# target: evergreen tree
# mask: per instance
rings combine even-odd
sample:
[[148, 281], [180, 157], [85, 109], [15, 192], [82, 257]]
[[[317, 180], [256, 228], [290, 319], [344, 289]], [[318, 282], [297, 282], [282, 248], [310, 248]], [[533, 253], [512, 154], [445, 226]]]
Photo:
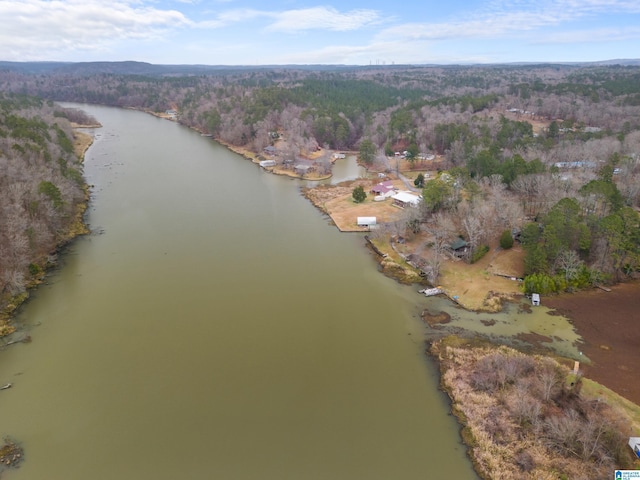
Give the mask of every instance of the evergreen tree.
[[362, 186], [358, 186], [356, 187], [355, 187], [352, 193], [353, 198], [356, 203], [361, 203], [365, 200], [367, 195]]

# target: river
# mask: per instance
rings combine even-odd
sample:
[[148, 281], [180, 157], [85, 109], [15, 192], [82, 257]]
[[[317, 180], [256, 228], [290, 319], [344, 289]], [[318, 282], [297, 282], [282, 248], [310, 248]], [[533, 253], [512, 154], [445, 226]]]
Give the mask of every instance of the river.
[[475, 478], [445, 396], [437, 388], [437, 371], [424, 354], [424, 328], [418, 316], [426, 301], [411, 287], [401, 286], [380, 274], [360, 235], [341, 234], [298, 192], [302, 182], [269, 174], [207, 138], [174, 123], [134, 111], [94, 106], [81, 106], [103, 124], [85, 158], [85, 174], [93, 190], [87, 220], [94, 233], [76, 240], [61, 256], [60, 265], [21, 310], [18, 319], [34, 340], [4, 350], [0, 364], [0, 383], [13, 382], [13, 389], [0, 392], [1, 432], [22, 442], [27, 458], [18, 470], [4, 473], [9, 480], [128, 479], [321, 480]]

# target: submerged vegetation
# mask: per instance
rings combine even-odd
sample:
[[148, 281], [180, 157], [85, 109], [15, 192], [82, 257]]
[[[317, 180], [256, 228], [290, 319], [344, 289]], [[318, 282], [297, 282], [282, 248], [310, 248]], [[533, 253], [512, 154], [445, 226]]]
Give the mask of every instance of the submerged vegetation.
[[0, 474], [4, 469], [11, 468], [18, 468], [24, 458], [24, 452], [22, 446], [10, 438], [4, 437], [3, 443], [0, 447]]

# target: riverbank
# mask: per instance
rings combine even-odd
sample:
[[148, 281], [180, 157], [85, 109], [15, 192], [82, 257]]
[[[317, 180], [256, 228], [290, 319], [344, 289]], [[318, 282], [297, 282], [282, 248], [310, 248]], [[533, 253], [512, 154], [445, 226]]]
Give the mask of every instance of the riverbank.
[[[292, 178], [311, 181], [320, 181], [329, 179], [333, 175], [329, 174], [322, 175], [313, 171], [302, 175], [297, 173], [290, 168], [285, 168], [281, 166], [273, 166], [271, 167], [261, 167], [266, 171], [275, 174]], [[219, 139], [215, 139], [216, 142], [224, 146], [231, 151], [259, 165], [260, 161], [265, 159], [259, 154], [245, 147], [240, 147], [232, 145]]]
[[[265, 174], [224, 148], [186, 129], [137, 114], [91, 107], [106, 125], [87, 154], [86, 181], [94, 184], [89, 221], [105, 232], [73, 243], [63, 263], [21, 315], [33, 335], [35, 344], [7, 352], [2, 378], [15, 384], [2, 398], [8, 414], [3, 430], [24, 441], [29, 459], [14, 476], [40, 479], [55, 463], [57, 476], [108, 478], [114, 471], [135, 472], [138, 478], [198, 477], [202, 475], [255, 477], [266, 471], [299, 477], [312, 470], [337, 479], [387, 479], [398, 472], [417, 479], [423, 471], [454, 472], [457, 478], [476, 478], [459, 444], [457, 423], [449, 415], [431, 368], [422, 355], [422, 344], [409, 335], [416, 321], [406, 303], [407, 288], [398, 292], [379, 277], [362, 246], [336, 233], [299, 195], [299, 182]], [[116, 461], [105, 464], [90, 453], [97, 445], [86, 445], [85, 427], [101, 432], [99, 450]], [[35, 409], [23, 400], [43, 394], [54, 399], [59, 415], [51, 415], [51, 409]], [[158, 427], [172, 437], [182, 438], [178, 450], [157, 436]], [[173, 456], [194, 460], [167, 470], [165, 459]], [[231, 179], [242, 179], [243, 202], [230, 202], [239, 194]], [[162, 395], [169, 384], [180, 394]], [[190, 332], [187, 341], [175, 341], [186, 329]], [[197, 365], [217, 365], [213, 373]], [[122, 429], [136, 432], [123, 439]], [[247, 441], [256, 447], [247, 453]]]
[[484, 479], [493, 480], [520, 478], [552, 479], [563, 478], [579, 479], [606, 478], [614, 469], [637, 469], [640, 463], [627, 446], [627, 438], [637, 432], [640, 425], [640, 408], [603, 387], [577, 375], [570, 367], [547, 356], [526, 355], [507, 347], [499, 347], [476, 340], [464, 340], [452, 336], [433, 343], [429, 352], [440, 365], [442, 387], [452, 399], [452, 412], [463, 426], [462, 435], [477, 473]]
[[[518, 245], [509, 250], [500, 249], [497, 245], [492, 245], [488, 254], [473, 266], [456, 259], [446, 259], [443, 263], [439, 284], [450, 299], [465, 309], [473, 311], [499, 311], [505, 302], [519, 299], [523, 296], [518, 279], [523, 275], [523, 251]], [[353, 203], [351, 194], [354, 187], [361, 184], [367, 192], [378, 179], [359, 179], [335, 186], [320, 186], [303, 190], [303, 195], [324, 213], [330, 216], [340, 231], [364, 231], [368, 230], [356, 225], [356, 216], [377, 216], [380, 223], [391, 222], [394, 217], [402, 214], [402, 210], [391, 206], [389, 202], [374, 202], [370, 199], [360, 206]], [[372, 232], [372, 240], [378, 252], [381, 270], [387, 275], [403, 283], [421, 283], [423, 279], [418, 268], [411, 264], [408, 257], [417, 244], [424, 241], [423, 237], [406, 238], [400, 243], [391, 241], [391, 234]], [[598, 383], [586, 381], [596, 398], [604, 397], [608, 387], [624, 396], [624, 391], [604, 375], [593, 379]], [[261, 159], [257, 153], [219, 142], [228, 149], [257, 164]], [[464, 405], [474, 401], [458, 399], [451, 390], [447, 390], [455, 405]], [[514, 443], [505, 455], [517, 456], [523, 445]], [[475, 443], [467, 436], [464, 441], [473, 448]], [[522, 467], [516, 464], [509, 464], [511, 469], [516, 471]], [[386, 206], [390, 209], [387, 217], [381, 213]], [[582, 369], [590, 378], [588, 367], [583, 364]], [[607, 400], [614, 398], [614, 394], [606, 393]], [[549, 307], [548, 297], [542, 300]], [[465, 425], [464, 418], [460, 417], [460, 424]], [[549, 464], [560, 460], [551, 458]], [[442, 367], [442, 363], [436, 358], [437, 363]], [[501, 347], [492, 346], [497, 350]], [[583, 333], [577, 328], [579, 334]]]
[[[6, 337], [15, 333], [16, 328], [12, 321], [15, 313], [22, 304], [29, 299], [29, 291], [41, 284], [44, 280], [48, 269], [56, 264], [50, 260], [54, 258], [54, 254], [78, 236], [85, 235], [90, 232], [84, 220], [90, 197], [89, 185], [83, 184], [84, 196], [83, 202], [77, 204], [73, 216], [73, 220], [69, 223], [68, 227], [61, 236], [52, 253], [47, 260], [39, 261], [35, 258], [32, 264], [37, 267], [29, 281], [24, 284], [25, 291], [13, 296], [0, 311], [0, 337]], [[94, 141], [94, 136], [80, 131], [80, 128], [99, 128], [101, 125], [81, 126], [74, 123], [73, 128], [74, 135], [73, 140], [74, 153], [82, 163], [87, 151]], [[13, 339], [12, 342], [28, 340], [29, 336], [18, 339]]]

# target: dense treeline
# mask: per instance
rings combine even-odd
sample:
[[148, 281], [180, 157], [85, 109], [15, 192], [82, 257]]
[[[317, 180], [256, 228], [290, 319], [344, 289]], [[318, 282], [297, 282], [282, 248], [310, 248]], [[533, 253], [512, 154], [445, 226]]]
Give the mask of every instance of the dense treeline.
[[80, 228], [79, 222], [85, 195], [82, 167], [74, 152], [73, 135], [67, 112], [51, 103], [31, 97], [0, 94], [0, 311], [26, 291], [26, 286], [40, 276], [58, 245], [73, 234], [72, 230]]
[[405, 141], [408, 134], [422, 150], [432, 149], [443, 153], [449, 145], [439, 144], [435, 128], [452, 123], [466, 124], [472, 116], [481, 128], [494, 128], [499, 119], [498, 112], [510, 107], [549, 120], [560, 119], [568, 125], [597, 127], [609, 134], [625, 134], [640, 128], [640, 118], [638, 106], [640, 67], [576, 67], [543, 65], [535, 67], [360, 68], [335, 71], [280, 69], [241, 70], [211, 75], [171, 76], [166, 77], [101, 73], [82, 75], [59, 73], [29, 75], [10, 71], [0, 72], [0, 90], [43, 96], [50, 99], [103, 104], [161, 111], [172, 109], [181, 112], [181, 122], [216, 135], [235, 145], [269, 143], [268, 129], [288, 128], [287, 123], [295, 118], [300, 122], [289, 132], [290, 140], [302, 149], [310, 145], [309, 138], [318, 135], [315, 142], [336, 148], [357, 148], [363, 138], [371, 138], [379, 148]]
[[[423, 67], [312, 69], [279, 68], [243, 69], [205, 74], [153, 76], [95, 72], [89, 75], [56, 72], [27, 74], [0, 70], [0, 91], [26, 93], [50, 99], [106, 104], [161, 112], [175, 109], [179, 121], [232, 145], [246, 147], [260, 153], [268, 145], [276, 145], [275, 161], [287, 165], [321, 148], [359, 150], [361, 159], [374, 169], [392, 171], [396, 152], [404, 152], [413, 169], [430, 169], [425, 159], [437, 156], [437, 168], [445, 174], [424, 184], [424, 208], [419, 218], [408, 219], [413, 231], [419, 225], [430, 233], [432, 249], [460, 236], [470, 243], [469, 260], [476, 259], [506, 231], [522, 232], [527, 253], [527, 274], [532, 275], [528, 288], [543, 291], [577, 287], [586, 283], [620, 279], [636, 273], [640, 265], [636, 210], [640, 202], [640, 70], [637, 66], [582, 66], [540, 65], [532, 66]], [[574, 233], [553, 233], [559, 221], [579, 223], [590, 240], [576, 243]], [[574, 218], [556, 218], [570, 200], [574, 205]], [[326, 157], [316, 160], [318, 170], [330, 168]], [[431, 267], [432, 280], [438, 277], [438, 254]]]

